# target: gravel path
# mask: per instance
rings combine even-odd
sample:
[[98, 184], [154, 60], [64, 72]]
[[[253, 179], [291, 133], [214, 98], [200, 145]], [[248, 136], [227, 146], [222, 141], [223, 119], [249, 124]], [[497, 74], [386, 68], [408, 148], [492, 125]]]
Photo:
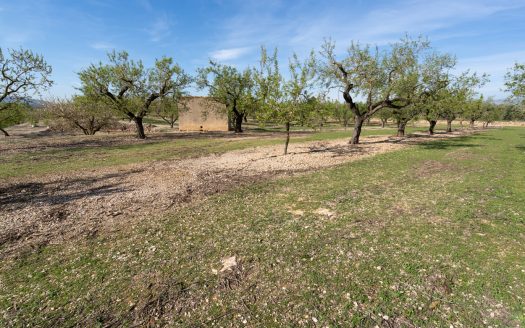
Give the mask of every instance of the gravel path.
[[58, 243], [71, 238], [89, 238], [99, 233], [118, 229], [120, 223], [128, 224], [134, 220], [162, 215], [179, 207], [207, 196], [257, 181], [307, 172], [407, 147], [414, 143], [440, 138], [461, 135], [457, 133], [451, 135], [437, 135], [432, 137], [420, 135], [415, 135], [408, 138], [372, 137], [363, 138], [360, 145], [350, 146], [347, 139], [341, 140], [290, 144], [289, 155], [282, 155], [284, 145], [268, 146], [239, 150], [221, 154], [189, 159], [152, 162], [42, 176], [38, 179], [20, 179], [15, 183], [0, 183], [0, 257], [15, 255], [22, 251], [31, 251], [49, 243]]

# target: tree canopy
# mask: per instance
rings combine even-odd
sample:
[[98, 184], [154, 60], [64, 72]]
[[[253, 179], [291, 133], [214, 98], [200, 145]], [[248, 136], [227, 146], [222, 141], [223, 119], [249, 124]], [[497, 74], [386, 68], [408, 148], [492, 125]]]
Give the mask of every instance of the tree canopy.
[[137, 130], [137, 137], [143, 139], [145, 135], [142, 120], [149, 113], [152, 103], [159, 98], [168, 96], [184, 89], [191, 83], [191, 79], [172, 58], [166, 57], [156, 60], [152, 68], [146, 69], [141, 61], [130, 60], [127, 52], [114, 52], [108, 53], [108, 63], [93, 64], [78, 74], [82, 84], [80, 90], [87, 96], [102, 97], [115, 110], [122, 113], [135, 122]]
[[233, 117], [235, 132], [243, 132], [242, 127], [243, 119], [250, 114], [254, 114], [255, 108], [253, 94], [253, 78], [251, 69], [248, 68], [242, 71], [232, 66], [220, 64], [211, 60], [208, 67], [198, 69], [197, 85], [201, 89], [208, 89], [208, 95], [214, 100], [225, 105], [229, 115]]
[[[421, 38], [415, 40], [405, 37], [384, 50], [368, 45], [363, 46], [358, 43], [352, 42], [349, 47], [345, 56], [341, 60], [337, 59], [335, 51], [335, 43], [328, 39], [324, 44], [321, 53], [325, 60], [322, 66], [321, 71], [327, 87], [334, 87], [340, 90], [347, 105], [355, 116], [354, 132], [351, 140], [352, 144], [358, 144], [363, 122], [384, 108], [400, 109], [409, 105], [412, 101], [419, 82], [418, 77], [418, 72], [422, 53], [429, 49], [429, 42]], [[357, 106], [356, 101], [357, 96], [365, 99], [365, 106]]]
[[511, 93], [512, 97], [516, 99], [521, 102], [525, 101], [525, 64], [521, 63], [515, 63], [513, 67], [509, 69], [505, 76], [505, 83], [506, 91]]
[[268, 56], [266, 49], [262, 48], [261, 55], [260, 68], [254, 72], [256, 84], [256, 97], [258, 101], [258, 117], [263, 121], [271, 120], [285, 126], [286, 132], [286, 139], [284, 153], [287, 154], [290, 135], [290, 128], [293, 123], [299, 121], [309, 121], [308, 116], [316, 114], [316, 99], [308, 93], [312, 89], [316, 74], [316, 60], [313, 50], [310, 54], [308, 58], [303, 61], [295, 54], [290, 58], [288, 68], [289, 78], [284, 78], [280, 71], [277, 56], [277, 50], [274, 51], [273, 55]]
[[0, 111], [9, 109], [8, 103], [18, 101], [41, 92], [52, 86], [53, 82], [50, 78], [52, 71], [51, 66], [47, 64], [42, 55], [36, 54], [29, 50], [19, 49], [7, 49], [7, 55], [0, 49]]

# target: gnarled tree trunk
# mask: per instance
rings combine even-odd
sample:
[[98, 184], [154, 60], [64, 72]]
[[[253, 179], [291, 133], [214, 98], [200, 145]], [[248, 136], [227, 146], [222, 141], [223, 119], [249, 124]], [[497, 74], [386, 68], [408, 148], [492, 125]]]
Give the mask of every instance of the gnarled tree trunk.
[[434, 135], [434, 130], [437, 123], [437, 121], [435, 120], [429, 120], [429, 127], [428, 131], [429, 135]]
[[448, 119], [447, 120], [447, 127], [446, 131], [447, 133], [451, 133], [452, 131], [452, 120]]
[[408, 121], [403, 120], [399, 120], [401, 121], [398, 121], [398, 125], [397, 136], [400, 137], [404, 137], [405, 135], [405, 130], [407, 122]]
[[241, 133], [243, 132], [242, 127], [243, 119], [244, 115], [240, 113], [236, 114], [235, 114], [234, 120], [235, 119], [234, 131], [237, 133]]
[[143, 117], [134, 116], [133, 121], [134, 121], [136, 126], [137, 138], [141, 139], [145, 139], [146, 138], [144, 130], [143, 121]]
[[387, 119], [381, 119], [381, 128], [385, 128], [386, 122], [387, 124]]
[[236, 101], [234, 101], [232, 110], [234, 117], [233, 116], [234, 122], [234, 129], [235, 133], [243, 133], [242, 126], [243, 121], [245, 114], [238, 111]]
[[350, 140], [350, 144], [358, 144], [363, 124], [365, 122], [365, 118], [362, 116], [356, 116], [355, 119], [354, 128], [351, 141]]

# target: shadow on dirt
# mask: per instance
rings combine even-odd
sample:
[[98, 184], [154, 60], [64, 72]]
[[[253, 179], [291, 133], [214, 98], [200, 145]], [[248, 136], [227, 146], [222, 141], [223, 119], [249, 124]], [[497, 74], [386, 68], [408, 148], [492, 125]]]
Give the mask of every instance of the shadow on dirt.
[[26, 206], [30, 203], [46, 205], [58, 205], [70, 202], [74, 200], [88, 197], [103, 196], [128, 191], [118, 183], [96, 185], [105, 180], [117, 178], [126, 176], [130, 174], [138, 173], [143, 170], [134, 170], [130, 171], [103, 175], [97, 177], [70, 179], [50, 182], [26, 183], [21, 183], [8, 186], [0, 189], [0, 207], [9, 207], [10, 211], [22, 208]]
[[366, 153], [366, 149], [362, 147], [354, 147], [350, 145], [340, 145], [329, 147], [322, 145], [317, 146], [313, 146], [309, 147], [308, 151], [303, 152], [299, 152], [296, 154], [309, 153], [332, 153], [334, 157], [347, 155], [352, 154], [362, 154]]

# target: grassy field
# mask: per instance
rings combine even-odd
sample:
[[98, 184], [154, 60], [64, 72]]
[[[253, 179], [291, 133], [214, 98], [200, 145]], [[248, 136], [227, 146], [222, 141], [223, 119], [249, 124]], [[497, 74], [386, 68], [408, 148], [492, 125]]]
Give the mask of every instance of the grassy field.
[[[19, 177], [29, 175], [39, 175], [47, 173], [61, 173], [73, 170], [104, 167], [159, 160], [164, 160], [182, 158], [188, 158], [252, 147], [284, 143], [284, 136], [277, 134], [271, 137], [239, 139], [207, 138], [174, 138], [170, 140], [163, 140], [152, 142], [141, 142], [136, 140], [132, 143], [121, 145], [116, 145], [92, 147], [83, 147], [79, 146], [54, 148], [38, 151], [3, 155], [0, 159], [0, 178]], [[348, 131], [330, 131], [314, 133], [292, 137], [291, 143], [339, 139], [344, 138], [350, 138], [352, 132], [350, 128]], [[395, 135], [395, 130], [390, 128], [386, 129], [369, 128], [363, 130], [362, 136], [379, 135]], [[406, 132], [413, 132], [422, 128], [408, 128]]]
[[[65, 244], [47, 246], [32, 254], [0, 261], [0, 326], [72, 326], [101, 327], [121, 325], [225, 326], [276, 327], [284, 326], [417, 327], [512, 327], [525, 324], [525, 128], [504, 128], [466, 137], [431, 142], [408, 149], [384, 154], [306, 175], [257, 184], [214, 196], [164, 217], [146, 220], [113, 233]], [[107, 149], [107, 161], [114, 161], [125, 152], [144, 152], [145, 160], [162, 159], [168, 145], [154, 144], [143, 149], [134, 146], [129, 149]], [[234, 256], [236, 264], [231, 270], [220, 272], [222, 259]], [[254, 141], [244, 140], [227, 144], [228, 149], [251, 146]], [[226, 151], [216, 144], [209, 144], [209, 152]]]

